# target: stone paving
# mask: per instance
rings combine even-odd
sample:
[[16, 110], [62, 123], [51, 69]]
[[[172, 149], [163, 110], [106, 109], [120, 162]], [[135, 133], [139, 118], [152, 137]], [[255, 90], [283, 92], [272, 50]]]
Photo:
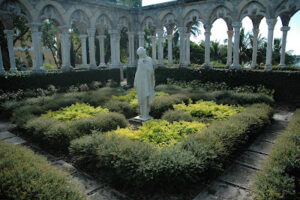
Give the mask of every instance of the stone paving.
[[[253, 196], [251, 192], [251, 186], [253, 182], [253, 175], [262, 168], [264, 162], [267, 158], [275, 141], [278, 136], [284, 129], [290, 120], [293, 112], [283, 111], [278, 111], [273, 117], [273, 121], [272, 125], [268, 126], [265, 130], [233, 163], [223, 174], [215, 180], [198, 195], [192, 200], [252, 200]], [[85, 192], [91, 200], [128, 200], [128, 197], [102, 183], [100, 183], [87, 174], [77, 169], [73, 166], [63, 160], [63, 159], [50, 154], [44, 151], [35, 145], [17, 136], [9, 131], [13, 127], [12, 123], [0, 121], [0, 140], [17, 145], [23, 145], [28, 147], [38, 154], [45, 156], [51, 164], [59, 169], [69, 172], [72, 175], [74, 179], [85, 187]]]
[[251, 191], [251, 186], [253, 183], [253, 178], [257, 171], [261, 169], [265, 160], [267, 159], [273, 145], [276, 139], [282, 131], [283, 131], [290, 120], [293, 112], [283, 111], [278, 111], [273, 117], [273, 121], [272, 125], [268, 126], [260, 136], [235, 160], [231, 166], [229, 166], [223, 174], [215, 180], [206, 188], [192, 200], [250, 200], [254, 199], [253, 195]]
[[85, 189], [85, 192], [88, 196], [90, 200], [129, 200], [129, 198], [117, 191], [102, 183], [98, 182], [87, 174], [77, 169], [73, 166], [60, 158], [50, 154], [44, 151], [34, 144], [30, 143], [23, 139], [8, 131], [15, 126], [8, 122], [0, 121], [0, 140], [9, 143], [16, 145], [23, 145], [29, 148], [39, 155], [45, 156], [50, 163], [58, 169], [66, 171], [73, 176], [74, 181], [78, 183], [83, 185]]

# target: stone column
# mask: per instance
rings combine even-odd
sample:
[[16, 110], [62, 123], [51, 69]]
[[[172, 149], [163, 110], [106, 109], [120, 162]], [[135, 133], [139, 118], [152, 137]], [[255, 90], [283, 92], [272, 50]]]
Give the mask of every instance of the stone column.
[[241, 22], [233, 22], [232, 27], [233, 25], [234, 31], [234, 46], [233, 59], [233, 63], [231, 67], [231, 69], [235, 69], [238, 70], [242, 69], [241, 65], [239, 63], [239, 54], [240, 38], [240, 29], [242, 25]]
[[129, 65], [130, 67], [134, 67], [135, 65], [135, 54], [134, 43], [135, 33], [133, 32], [128, 32], [129, 48]]
[[1, 45], [0, 47], [0, 75], [4, 75], [5, 74], [5, 70], [4, 69], [2, 56]]
[[40, 55], [39, 64], [40, 68], [39, 66], [41, 72], [45, 72], [46, 71], [44, 65], [43, 54], [42, 39], [42, 32], [38, 32], [38, 38], [40, 51], [38, 52], [40, 52], [39, 57]]
[[267, 20], [268, 28], [268, 40], [267, 47], [266, 58], [266, 62], [265, 71], [271, 71], [272, 69], [272, 49], [273, 45], [274, 29], [275, 25], [277, 21], [276, 19], [267, 19], [266, 22]]
[[158, 37], [158, 66], [160, 66], [160, 67], [164, 65], [163, 62], [163, 31], [162, 29], [158, 29], [157, 31]]
[[190, 65], [191, 64], [190, 57], [190, 33], [186, 33], [186, 46], [185, 44], [186, 48], [186, 65]]
[[145, 32], [139, 32], [137, 33], [138, 35], [139, 43], [139, 47], [144, 47], [144, 38]]
[[187, 28], [185, 27], [178, 27], [178, 31], [180, 40], [180, 66], [182, 67], [186, 66], [185, 57], [186, 57], [185, 46], [185, 35]]
[[80, 36], [81, 40], [82, 56], [82, 68], [86, 68], [85, 69], [89, 68], [87, 62], [87, 56], [86, 43], [87, 35], [83, 34], [81, 35]]
[[70, 55], [69, 38], [69, 27], [67, 26], [60, 26], [59, 28], [61, 31], [60, 36], [61, 40], [61, 44], [62, 60], [62, 68], [60, 68], [64, 71], [68, 71], [73, 70], [73, 67], [71, 66], [70, 59]]
[[167, 36], [168, 44], [168, 65], [171, 66], [173, 65], [173, 55], [172, 51], [173, 51], [172, 47], [173, 35], [169, 35]]
[[155, 36], [151, 36], [152, 44], [152, 56], [153, 64], [156, 65], [157, 61], [157, 57], [156, 53], [157, 55], [156, 50], [156, 36], [154, 35]]
[[14, 31], [12, 30], [4, 30], [4, 34], [6, 35], [8, 48], [9, 55], [10, 61], [10, 66], [11, 64], [10, 71], [12, 72], [16, 72], [17, 70], [16, 65], [14, 52], [13, 37]]
[[117, 62], [117, 54], [116, 50], [117, 40], [117, 35], [119, 31], [117, 30], [112, 30], [110, 31], [110, 35], [111, 51], [111, 66], [109, 67], [114, 68], [118, 68], [119, 66], [119, 64]]
[[208, 24], [206, 24], [204, 25], [205, 33], [205, 64], [204, 62], [203, 67], [209, 68], [213, 68], [212, 67], [210, 63], [210, 41], [211, 31], [212, 25]]
[[120, 33], [119, 31], [116, 38], [116, 54], [117, 58], [115, 59], [117, 59], [117, 63], [120, 64], [121, 63], [120, 58], [120, 36], [121, 38]]
[[255, 68], [257, 64], [257, 57], [258, 45], [258, 41], [257, 41], [258, 39], [259, 29], [258, 27], [254, 27], [253, 30], [253, 45], [252, 60], [251, 68], [254, 69], [255, 69]]
[[105, 61], [105, 54], [104, 41], [106, 37], [105, 35], [100, 35], [97, 37], [99, 41], [100, 57], [100, 63], [99, 67], [104, 67], [106, 66]]
[[233, 47], [232, 49], [233, 41], [232, 43], [233, 32], [234, 34], [233, 30], [228, 30], [230, 31], [227, 31], [228, 36], [228, 40], [227, 53], [227, 62], [226, 66], [230, 67], [232, 64], [232, 53]]
[[87, 31], [89, 39], [89, 51], [90, 65], [90, 69], [97, 69], [96, 61], [95, 56], [95, 37], [96, 29], [94, 28], [90, 28], [88, 29], [87, 30]]
[[286, 67], [285, 60], [286, 48], [287, 36], [288, 32], [290, 29], [291, 28], [287, 26], [283, 26], [281, 29], [283, 35], [282, 36], [281, 52], [280, 64], [279, 66], [280, 68], [284, 68]]
[[44, 67], [43, 66], [43, 61], [41, 47], [41, 32], [39, 32], [39, 27], [42, 25], [39, 23], [30, 23], [32, 24], [28, 24], [28, 25], [30, 28], [32, 36], [32, 43], [34, 60], [33, 61], [33, 67], [32, 72], [37, 73], [41, 73], [45, 71]]

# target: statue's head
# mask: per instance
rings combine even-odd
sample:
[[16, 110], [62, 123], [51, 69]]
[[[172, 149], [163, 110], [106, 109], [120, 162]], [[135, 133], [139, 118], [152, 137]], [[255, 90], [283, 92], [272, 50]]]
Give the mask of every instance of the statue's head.
[[145, 48], [141, 47], [140, 46], [137, 50], [137, 55], [140, 57], [145, 57], [146, 56], [146, 52]]

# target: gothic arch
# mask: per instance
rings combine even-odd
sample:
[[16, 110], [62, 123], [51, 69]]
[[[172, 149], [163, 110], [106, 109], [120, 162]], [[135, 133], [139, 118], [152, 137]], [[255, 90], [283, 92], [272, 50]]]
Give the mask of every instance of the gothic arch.
[[231, 12], [227, 7], [223, 6], [219, 6], [215, 8], [211, 14], [209, 20], [210, 24], [213, 24], [216, 20], [221, 19], [223, 19], [226, 23], [228, 27], [228, 29], [230, 29], [232, 22], [232, 16], [230, 14]]
[[41, 21], [41, 22], [46, 19], [51, 19], [57, 23], [59, 25], [65, 25], [64, 21], [62, 16], [56, 8], [52, 5], [46, 5], [41, 11], [39, 17], [39, 21]]
[[89, 18], [85, 12], [80, 9], [76, 9], [78, 10], [73, 11], [70, 17], [69, 22], [70, 24], [75, 23], [76, 27], [79, 29], [80, 33], [85, 33], [87, 28], [88, 28], [92, 27], [90, 26], [90, 22]]
[[125, 27], [126, 28], [129, 30], [131, 30], [131, 26], [130, 21], [127, 16], [121, 16], [118, 20], [118, 27], [120, 30]]
[[156, 25], [154, 19], [150, 16], [148, 16], [144, 18], [142, 22], [142, 30], [144, 30], [146, 28], [152, 29], [156, 27]]
[[184, 24], [185, 28], [187, 26], [189, 26], [189, 24], [194, 24], [198, 21], [199, 21], [204, 24], [205, 22], [205, 21], [201, 16], [199, 11], [195, 9], [191, 9], [184, 17]]
[[0, 15], [19, 16], [25, 17], [28, 22], [33, 21], [33, 17], [31, 14], [34, 9], [32, 7], [28, 2], [24, 1], [22, 2], [18, 0], [5, 0], [7, 1], [3, 1], [0, 5]]
[[251, 18], [252, 17], [258, 16], [262, 16], [266, 18], [267, 19], [271, 17], [268, 15], [268, 11], [266, 7], [262, 4], [259, 2], [255, 1], [251, 1], [243, 7], [242, 8], [238, 16], [239, 21], [241, 21], [247, 16]]

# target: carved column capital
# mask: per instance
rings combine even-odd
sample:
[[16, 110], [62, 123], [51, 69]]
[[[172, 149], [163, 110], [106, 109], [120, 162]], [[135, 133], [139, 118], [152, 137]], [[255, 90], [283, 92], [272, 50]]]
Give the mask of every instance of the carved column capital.
[[266, 21], [268, 25], [268, 28], [271, 30], [273, 30], [276, 24], [277, 20], [278, 19], [267, 19]]
[[283, 26], [282, 28], [281, 26], [281, 31], [285, 32], [284, 31], [286, 32], [290, 30], [290, 27], [288, 26]]

